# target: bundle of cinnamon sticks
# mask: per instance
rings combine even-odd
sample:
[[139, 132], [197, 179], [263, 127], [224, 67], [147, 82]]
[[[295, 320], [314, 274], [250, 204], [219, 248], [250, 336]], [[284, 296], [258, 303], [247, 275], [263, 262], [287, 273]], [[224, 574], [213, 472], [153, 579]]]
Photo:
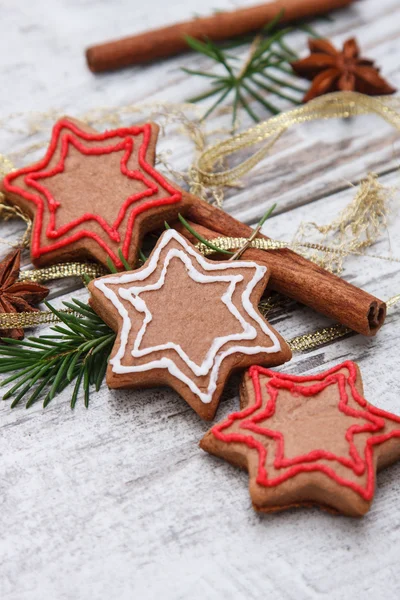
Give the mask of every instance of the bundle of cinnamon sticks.
[[260, 29], [275, 18], [278, 14], [282, 14], [281, 22], [286, 23], [314, 17], [321, 15], [350, 4], [356, 0], [276, 0], [259, 5], [227, 12], [219, 12], [208, 17], [204, 17], [153, 30], [136, 35], [90, 47], [86, 52], [88, 66], [94, 72], [99, 72], [117, 69], [131, 65], [149, 62], [178, 54], [188, 49], [185, 37], [190, 36], [197, 39], [207, 38], [213, 41], [222, 41], [233, 37], [247, 34]]

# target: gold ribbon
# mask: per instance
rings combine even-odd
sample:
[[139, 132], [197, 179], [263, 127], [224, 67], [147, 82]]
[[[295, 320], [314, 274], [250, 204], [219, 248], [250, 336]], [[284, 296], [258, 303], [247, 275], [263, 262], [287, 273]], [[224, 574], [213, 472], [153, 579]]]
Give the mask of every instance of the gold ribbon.
[[[96, 264], [84, 263], [65, 263], [46, 268], [34, 270], [25, 270], [20, 273], [20, 280], [27, 280], [41, 282], [65, 276], [81, 276], [85, 274], [94, 277], [102, 276], [105, 272], [104, 268]], [[300, 335], [287, 342], [293, 352], [301, 352], [313, 349], [353, 333], [351, 329], [340, 324], [322, 328], [312, 333]], [[0, 313], [0, 329], [28, 328], [40, 325], [57, 323], [61, 320], [51, 311], [37, 311], [21, 313]], [[212, 240], [213, 245], [221, 249], [230, 250], [236, 248], [240, 248], [250, 241], [246, 238], [234, 238], [220, 237]], [[256, 238], [250, 242], [251, 247], [266, 250], [274, 250], [291, 247], [285, 242], [260, 238]], [[258, 308], [265, 317], [274, 306], [279, 304], [279, 299], [276, 303], [268, 301], [261, 301]], [[203, 255], [209, 255], [215, 251], [202, 242], [196, 246]], [[389, 299], [386, 303], [388, 310], [400, 302], [400, 294]], [[332, 249], [325, 249], [314, 244], [303, 244], [307, 247], [317, 247], [326, 251], [335, 251]], [[67, 309], [58, 312], [71, 314], [73, 310]]]
[[311, 350], [352, 333], [354, 333], [351, 329], [339, 324], [328, 327], [322, 328], [310, 334], [305, 334], [295, 337], [287, 342], [293, 353]]
[[21, 239], [15, 243], [11, 243], [6, 240], [0, 239], [1, 242], [11, 246], [16, 247], [21, 246], [25, 248], [29, 247], [32, 227], [32, 219], [16, 206], [15, 207], [4, 203], [5, 198], [2, 192], [0, 192], [0, 220], [6, 221], [13, 218], [19, 218], [23, 220], [26, 225], [26, 229]]
[[[381, 117], [396, 129], [400, 131], [400, 114], [393, 107], [399, 98], [377, 97], [373, 98], [356, 92], [337, 92], [319, 97], [298, 108], [277, 115], [251, 128], [244, 132], [218, 143], [207, 149], [199, 156], [197, 163], [191, 170], [191, 176], [195, 187], [204, 187], [215, 188], [233, 185], [260, 162], [264, 159], [279, 137], [287, 130], [295, 125], [321, 119], [349, 118], [358, 115], [375, 114]], [[231, 168], [215, 172], [216, 165], [221, 165], [226, 158], [241, 150], [250, 148], [267, 140], [267, 143], [246, 160]]]
[[53, 265], [49, 267], [38, 269], [20, 271], [19, 278], [20, 281], [32, 281], [37, 283], [50, 281], [56, 279], [75, 276], [82, 277], [87, 276], [91, 278], [96, 278], [104, 275], [108, 273], [106, 269], [100, 265], [93, 263], [83, 263], [73, 262], [71, 263], [62, 263]]
[[[333, 341], [354, 333], [350, 328], [340, 324], [335, 324], [335, 325], [319, 329], [312, 333], [296, 336], [287, 342], [293, 353], [302, 352], [314, 349]], [[400, 295], [397, 295], [386, 301], [387, 309], [393, 308], [396, 304], [400, 302]]]
[[[189, 175], [191, 189], [220, 188], [233, 185], [260, 162], [264, 159], [279, 137], [292, 126], [320, 119], [345, 118], [367, 114], [376, 114], [400, 131], [400, 115], [394, 107], [398, 98], [379, 97], [373, 98], [354, 92], [338, 92], [317, 98], [305, 105], [273, 117], [244, 132], [218, 143], [202, 152], [195, 166], [191, 168]], [[86, 274], [95, 277], [105, 273], [97, 271], [98, 266], [79, 263], [70, 263], [37, 270], [21, 272], [20, 278], [36, 281], [46, 281], [60, 277]], [[289, 343], [293, 351], [303, 351], [312, 349], [349, 334], [351, 330], [341, 325], [334, 325], [292, 339]], [[0, 313], [0, 328], [28, 327], [58, 322], [58, 317], [49, 311], [13, 314]], [[250, 148], [264, 142], [268, 142], [246, 160], [232, 168], [215, 172], [215, 167], [224, 164], [223, 160], [241, 150]], [[32, 221], [22, 213], [17, 215], [16, 209], [0, 203], [0, 219], [19, 215], [27, 224], [28, 228], [23, 240], [26, 246]], [[287, 243], [257, 238], [251, 242], [252, 247], [268, 250], [273, 250], [290, 247]], [[225, 249], [240, 247], [249, 241], [244, 238], [217, 238], [213, 244]], [[334, 253], [340, 253], [340, 249], [331, 248], [318, 244], [299, 243], [294, 246]], [[7, 172], [13, 167], [4, 156], [0, 156], [0, 171]], [[388, 308], [392, 307], [400, 301], [400, 294], [387, 301]], [[206, 246], [198, 245], [204, 255], [213, 252]], [[260, 310], [266, 314], [265, 302], [260, 304]], [[220, 197], [220, 190], [214, 189], [214, 196]]]
[[[312, 333], [298, 336], [288, 341], [288, 344], [293, 352], [301, 352], [313, 349], [350, 334], [354, 333], [352, 330], [340, 324], [337, 324], [332, 326], [319, 329]], [[55, 314], [50, 311], [35, 311], [37, 312], [13, 313], [0, 313], [0, 329], [27, 328], [45, 324], [51, 324], [60, 322], [60, 320]], [[400, 294], [391, 298], [386, 302], [388, 309], [393, 307], [400, 302]], [[259, 310], [265, 317], [271, 309], [271, 305], [260, 302]], [[69, 315], [75, 311], [68, 309], [58, 311]]]
[[396, 305], [399, 301], [400, 303], [400, 294], [389, 299], [386, 303], [387, 308], [389, 309]]
[[[57, 323], [61, 322], [59, 318], [51, 311], [36, 311], [34, 312], [10, 313], [0, 313], [0, 329], [29, 328], [34, 327], [39, 325]], [[75, 311], [69, 309], [58, 311], [67, 314], [71, 314]]]
[[[270, 239], [260, 238], [256, 238], [250, 241], [246, 238], [224, 237], [221, 236], [210, 240], [213, 245], [222, 250], [230, 250], [240, 248], [246, 244], [248, 247], [267, 251], [272, 250], [277, 250], [285, 248], [290, 249], [299, 253], [299, 247], [315, 250], [327, 253], [336, 253], [341, 254], [341, 250], [314, 243], [308, 243], [290, 244], [286, 242]], [[215, 251], [204, 243], [200, 242], [196, 244], [196, 248], [205, 256], [215, 254]]]

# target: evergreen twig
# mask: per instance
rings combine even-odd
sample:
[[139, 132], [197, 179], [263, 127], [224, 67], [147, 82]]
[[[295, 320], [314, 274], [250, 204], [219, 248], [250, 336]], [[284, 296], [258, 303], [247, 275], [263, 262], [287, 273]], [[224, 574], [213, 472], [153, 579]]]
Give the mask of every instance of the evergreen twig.
[[85, 407], [88, 407], [91, 385], [98, 391], [104, 378], [110, 353], [115, 341], [116, 335], [92, 309], [88, 304], [83, 303], [74, 298], [71, 302], [64, 302], [65, 307], [73, 309], [73, 314], [61, 312], [46, 302], [47, 307], [60, 318], [64, 326], [54, 326], [50, 329], [58, 334], [26, 338], [22, 343], [8, 338], [1, 338], [4, 345], [0, 345], [0, 372], [12, 374], [1, 382], [0, 387], [13, 383], [12, 387], [2, 396], [4, 400], [13, 397], [12, 409], [24, 398], [27, 408], [41, 397], [45, 408], [54, 397], [76, 379], [76, 382], [71, 401], [71, 409], [75, 406], [79, 391], [83, 382]]
[[[253, 100], [270, 114], [277, 114], [281, 110], [270, 100], [271, 96], [281, 98], [292, 104], [300, 104], [306, 90], [291, 81], [275, 76], [276, 71], [286, 74], [294, 75], [289, 63], [297, 58], [296, 52], [286, 43], [286, 39], [289, 34], [297, 30], [318, 37], [317, 33], [307, 24], [299, 24], [297, 28], [291, 27], [279, 27], [284, 11], [280, 11], [276, 16], [252, 41], [249, 55], [241, 65], [237, 63], [238, 58], [229, 54], [227, 50], [240, 46], [251, 41], [248, 36], [225, 45], [217, 45], [207, 38], [203, 41], [187, 36], [186, 40], [190, 48], [212, 60], [222, 68], [222, 74], [186, 68], [182, 70], [190, 75], [197, 76], [210, 80], [211, 89], [189, 99], [189, 102], [198, 102], [217, 96], [202, 118], [206, 118], [232, 93], [233, 125], [235, 125], [239, 108], [244, 109], [255, 122], [259, 121], [259, 115], [249, 106], [249, 99]], [[260, 76], [272, 82], [272, 86], [262, 82], [254, 76]], [[289, 95], [285, 93], [286, 88], [296, 93]], [[268, 99], [264, 98], [268, 93]]]
[[[24, 398], [27, 409], [41, 397], [43, 400], [43, 407], [47, 406], [58, 394], [75, 381], [70, 403], [72, 409], [75, 407], [79, 392], [83, 387], [84, 397], [84, 405], [88, 408], [91, 386], [98, 392], [104, 379], [108, 362], [116, 337], [115, 333], [93, 310], [88, 304], [76, 299], [63, 302], [66, 308], [73, 312], [60, 311], [45, 301], [48, 309], [58, 317], [63, 326], [55, 325], [50, 328], [55, 333], [28, 337], [21, 341], [1, 337], [0, 354], [0, 373], [6, 373], [10, 375], [0, 382], [0, 387], [12, 385], [3, 395], [3, 401], [13, 397], [11, 408], [15, 408]], [[195, 231], [182, 215], [178, 215], [183, 226], [201, 242], [217, 252], [230, 255], [234, 258], [235, 253], [218, 248]], [[270, 208], [257, 225], [256, 232], [271, 215], [276, 205]], [[142, 262], [146, 261], [146, 256], [141, 252]], [[124, 259], [124, 267], [129, 268], [128, 264]], [[166, 221], [165, 226], [168, 230], [169, 226]]]

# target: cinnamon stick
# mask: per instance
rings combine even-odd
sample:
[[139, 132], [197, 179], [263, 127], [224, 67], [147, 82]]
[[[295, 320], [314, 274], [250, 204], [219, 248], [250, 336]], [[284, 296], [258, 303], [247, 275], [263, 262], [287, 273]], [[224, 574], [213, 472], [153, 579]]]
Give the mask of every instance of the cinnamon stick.
[[86, 52], [87, 63], [92, 72], [98, 72], [117, 69], [130, 65], [144, 63], [178, 54], [188, 49], [184, 36], [189, 36], [199, 39], [209, 38], [214, 41], [222, 41], [237, 36], [246, 34], [261, 28], [283, 11], [282, 23], [314, 17], [348, 5], [356, 0], [276, 0], [269, 3], [228, 12], [216, 13], [208, 17], [197, 18], [191, 21], [176, 24], [122, 39], [90, 47]]
[[[251, 248], [245, 251], [242, 258], [266, 265], [270, 270], [269, 288], [312, 308], [318, 312], [342, 324], [363, 335], [372, 336], [378, 332], [386, 319], [386, 306], [384, 302], [338, 277], [288, 249], [265, 251]], [[231, 237], [249, 237], [252, 232], [251, 227], [238, 221], [226, 212], [199, 200], [187, 208], [186, 215], [192, 225], [204, 238], [211, 240], [221, 235]], [[185, 229], [179, 230], [191, 240], [189, 232]]]

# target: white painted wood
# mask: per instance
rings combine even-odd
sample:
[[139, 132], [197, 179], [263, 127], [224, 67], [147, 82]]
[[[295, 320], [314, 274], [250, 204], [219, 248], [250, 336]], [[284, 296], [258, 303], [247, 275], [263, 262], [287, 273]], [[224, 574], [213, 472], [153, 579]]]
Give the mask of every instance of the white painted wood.
[[[0, 598], [6, 600], [186, 599], [348, 599], [374, 600], [398, 598], [400, 590], [398, 569], [400, 466], [392, 467], [379, 476], [379, 488], [371, 512], [360, 521], [334, 517], [316, 510], [303, 510], [260, 518], [252, 511], [247, 490], [247, 475], [197, 449], [198, 441], [208, 428], [175, 393], [165, 389], [129, 392], [110, 392], [105, 389], [93, 397], [88, 411], [80, 401], [71, 413], [67, 391], [43, 411], [40, 405], [10, 411], [9, 403], [1, 403]], [[93, 107], [156, 100], [179, 102], [203, 89], [203, 80], [188, 79], [178, 67], [206, 66], [206, 61], [191, 54], [151, 66], [95, 77], [86, 69], [82, 51], [86, 45], [215, 9], [215, 0], [120, 2], [61, 0], [12, 3], [0, 0], [1, 29], [0, 44], [1, 119], [13, 112], [56, 109], [76, 116]], [[290, 240], [302, 219], [328, 223], [354, 195], [346, 181], [356, 181], [370, 169], [387, 174], [381, 180], [388, 185], [398, 185], [398, 135], [371, 118], [309, 126], [286, 134], [273, 155], [248, 176], [245, 189], [229, 191], [226, 209], [249, 222], [256, 221], [270, 203], [278, 201], [278, 214], [266, 224], [266, 232], [278, 239]], [[376, 339], [350, 338], [296, 357], [285, 369], [297, 373], [313, 372], [347, 358], [359, 361], [364, 374], [366, 397], [381, 407], [400, 413], [397, 346], [399, 342], [400, 311], [396, 310]], [[364, 0], [337, 14], [333, 23], [317, 22], [318, 29], [340, 42], [353, 33], [383, 68], [383, 73], [400, 87], [398, 57], [400, 46], [400, 8], [397, 0]], [[350, 258], [344, 272], [345, 278], [384, 298], [400, 292], [399, 263]], [[309, 310], [293, 306], [272, 320], [287, 339], [328, 322]], [[0, 152], [16, 151], [41, 137], [26, 138], [23, 119], [13, 120], [14, 132], [1, 132]], [[173, 167], [182, 171], [191, 159], [191, 144], [176, 135], [161, 142], [161, 149], [171, 148]], [[370, 252], [400, 257], [398, 193], [389, 226], [391, 248], [384, 239]], [[237, 378], [228, 384], [217, 418], [237, 408]], [[65, 280], [51, 285], [56, 304], [71, 296], [73, 285]], [[0, 237], [15, 240], [22, 230], [20, 223], [1, 224]], [[210, 128], [226, 126], [229, 120], [219, 117], [210, 121]], [[251, 3], [219, 0], [218, 8]], [[72, 294], [85, 299], [86, 292], [80, 289]], [[301, 49], [301, 35], [294, 44]], [[0, 245], [3, 256], [8, 247]]]

